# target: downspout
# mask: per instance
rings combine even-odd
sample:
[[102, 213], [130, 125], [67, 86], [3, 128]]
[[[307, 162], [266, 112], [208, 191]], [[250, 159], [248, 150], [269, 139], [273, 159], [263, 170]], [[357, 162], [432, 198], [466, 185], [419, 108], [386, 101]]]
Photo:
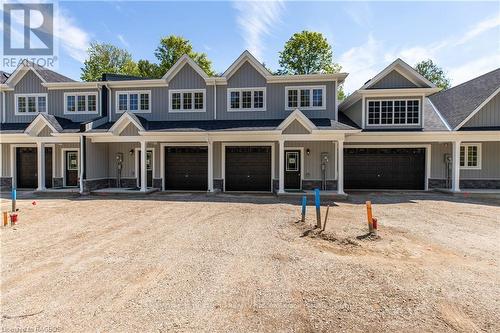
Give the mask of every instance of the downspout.
[[214, 120], [218, 119], [217, 118], [217, 91], [216, 86], [217, 86], [215, 82], [214, 84]]
[[84, 181], [86, 178], [86, 138], [83, 134], [80, 137], [80, 162], [81, 160], [80, 167], [80, 194], [84, 194]]

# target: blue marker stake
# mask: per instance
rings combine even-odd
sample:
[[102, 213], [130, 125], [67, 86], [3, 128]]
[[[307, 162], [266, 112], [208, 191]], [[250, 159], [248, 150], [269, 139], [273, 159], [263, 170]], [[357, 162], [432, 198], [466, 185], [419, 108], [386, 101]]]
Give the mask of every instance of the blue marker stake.
[[17, 192], [15, 188], [12, 188], [11, 194], [12, 208], [12, 212], [16, 212], [16, 206]]
[[305, 194], [302, 198], [302, 213], [301, 222], [305, 222], [305, 218], [306, 210], [307, 198]]
[[320, 191], [317, 187], [315, 190], [315, 201], [317, 220], [317, 227], [320, 228], [321, 228], [321, 221], [320, 202]]

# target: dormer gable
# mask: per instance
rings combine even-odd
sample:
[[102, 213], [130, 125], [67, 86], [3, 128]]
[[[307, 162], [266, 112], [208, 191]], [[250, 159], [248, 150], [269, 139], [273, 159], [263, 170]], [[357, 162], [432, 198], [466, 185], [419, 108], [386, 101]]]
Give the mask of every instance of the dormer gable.
[[289, 116], [283, 120], [277, 128], [279, 130], [284, 134], [306, 134], [311, 132], [317, 129], [316, 125], [306, 116], [298, 109], [295, 109]]
[[130, 112], [125, 112], [111, 127], [108, 132], [112, 133], [113, 135], [118, 136], [125, 130], [127, 130], [126, 133], [136, 132], [128, 125], [134, 126], [137, 130], [137, 133], [141, 131], [145, 131], [144, 127], [138, 117]]
[[271, 73], [247, 50], [245, 50], [222, 75], [228, 80], [245, 64], [247, 63], [253, 67], [257, 72], [265, 78], [271, 75]]
[[179, 58], [175, 64], [168, 70], [162, 78], [168, 82], [172, 80], [183, 68], [186, 65], [190, 66], [195, 72], [205, 80], [209, 79], [209, 77], [201, 67], [193, 60], [186, 54], [185, 54], [180, 58]]

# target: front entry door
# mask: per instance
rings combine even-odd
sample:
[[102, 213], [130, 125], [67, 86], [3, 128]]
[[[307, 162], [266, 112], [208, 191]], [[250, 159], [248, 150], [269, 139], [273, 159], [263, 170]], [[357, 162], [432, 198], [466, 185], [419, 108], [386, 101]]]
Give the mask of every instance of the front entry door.
[[285, 153], [285, 162], [284, 164], [285, 168], [284, 173], [284, 185], [285, 189], [290, 190], [301, 190], [301, 154], [300, 150], [286, 150]]
[[65, 174], [65, 186], [72, 187], [77, 186], [78, 184], [78, 151], [66, 151], [65, 154], [65, 162], [66, 160], [65, 167], [66, 167]]
[[[147, 173], [147, 187], [153, 187], [152, 160], [152, 151], [148, 150], [147, 153], [146, 157]], [[141, 156], [141, 152], [142, 151], [138, 150], [137, 159], [138, 157], [138, 172], [137, 176], [138, 180], [138, 187], [142, 186], [141, 185]]]

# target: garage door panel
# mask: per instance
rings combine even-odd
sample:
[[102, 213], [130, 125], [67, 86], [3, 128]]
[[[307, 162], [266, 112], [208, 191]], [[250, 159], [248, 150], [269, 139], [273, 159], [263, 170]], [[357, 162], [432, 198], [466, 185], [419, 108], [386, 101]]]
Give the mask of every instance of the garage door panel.
[[208, 187], [208, 151], [206, 147], [165, 147], [165, 186], [166, 190], [206, 191]]
[[345, 148], [345, 165], [344, 169], [345, 179], [345, 189], [351, 189], [424, 189], [425, 173], [425, 149], [421, 148], [367, 148]]
[[225, 187], [226, 191], [271, 191], [271, 147], [226, 147], [225, 170]]

